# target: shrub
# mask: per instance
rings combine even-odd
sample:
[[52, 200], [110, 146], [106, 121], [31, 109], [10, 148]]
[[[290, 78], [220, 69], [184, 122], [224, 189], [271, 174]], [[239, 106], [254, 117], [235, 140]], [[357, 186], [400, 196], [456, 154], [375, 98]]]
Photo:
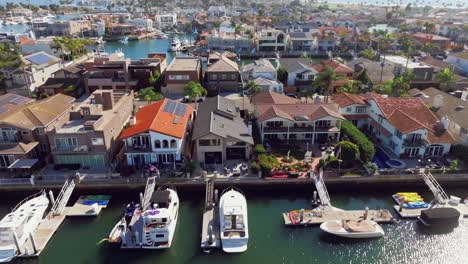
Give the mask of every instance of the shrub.
[[260, 167], [258, 163], [256, 162], [252, 162], [250, 168], [250, 169], [252, 173], [256, 174], [260, 171]]
[[365, 162], [371, 161], [375, 154], [375, 148], [372, 142], [355, 126], [349, 121], [343, 121], [341, 124], [341, 132], [343, 136], [347, 136], [347, 138], [358, 146], [360, 154], [360, 158]]
[[266, 152], [266, 151], [263, 145], [264, 144], [257, 144], [255, 147], [255, 153], [258, 155], [267, 153]]
[[342, 141], [336, 145], [336, 148], [340, 153], [339, 157], [345, 162], [351, 162], [359, 158], [360, 154], [359, 149], [357, 145], [349, 141]]
[[187, 172], [191, 174], [196, 170], [197, 166], [197, 163], [194, 159], [193, 161], [186, 159], [185, 162], [185, 172]]
[[278, 161], [273, 157], [269, 155], [263, 154], [262, 153], [259, 157], [259, 160], [258, 165], [259, 165], [262, 172], [262, 173], [267, 174], [271, 172], [274, 168], [279, 166], [280, 165]]

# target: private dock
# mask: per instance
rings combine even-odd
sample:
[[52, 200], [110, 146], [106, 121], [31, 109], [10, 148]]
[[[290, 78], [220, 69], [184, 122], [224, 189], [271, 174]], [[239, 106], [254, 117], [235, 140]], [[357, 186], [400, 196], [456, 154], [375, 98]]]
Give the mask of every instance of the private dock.
[[201, 248], [204, 249], [220, 248], [221, 246], [220, 234], [219, 217], [219, 210], [218, 201], [217, 190], [214, 190], [214, 179], [209, 177], [206, 181], [206, 188], [205, 205], [203, 213], [203, 217], [201, 237]]
[[[295, 223], [292, 222], [288, 212], [282, 214], [285, 226], [307, 226], [318, 225], [325, 222], [330, 221], [355, 220], [353, 221], [363, 220], [366, 210], [345, 210], [335, 209], [330, 207], [326, 207], [321, 211], [304, 210], [303, 220]], [[367, 210], [367, 220], [371, 220], [380, 223], [393, 223], [393, 217], [389, 210], [386, 209], [382, 210]]]
[[107, 208], [107, 203], [111, 196], [101, 195], [83, 195], [85, 196], [80, 196], [76, 203], [72, 207], [68, 207], [67, 213], [66, 215], [70, 217], [81, 216], [95, 216], [99, 215], [103, 208]]
[[74, 206], [68, 207], [66, 206], [75, 187], [75, 181], [69, 178], [64, 184], [56, 200], [50, 190], [49, 195], [52, 205], [51, 209], [49, 212], [39, 225], [34, 232], [29, 235], [29, 239], [22, 246], [18, 248], [18, 258], [31, 258], [38, 257], [45, 248], [53, 236], [64, 221], [67, 216], [97, 216], [105, 206], [101, 205], [86, 205], [87, 196], [80, 197]]
[[[429, 189], [434, 195], [434, 199], [433, 201], [434, 207], [450, 207], [454, 208], [460, 212], [463, 217], [468, 217], [468, 206], [462, 203], [454, 204], [451, 202], [449, 197], [437, 181], [430, 172], [428, 173], [425, 172], [425, 169], [420, 169], [419, 173], [423, 179], [425, 184], [427, 185]], [[405, 218], [416, 218], [420, 216], [422, 211], [429, 208], [410, 209], [406, 208], [401, 208], [401, 205], [394, 205], [393, 207], [400, 217]]]
[[320, 206], [314, 210], [304, 209], [294, 211], [299, 216], [299, 221], [293, 222], [288, 211], [283, 213], [282, 214], [285, 226], [305, 226], [318, 225], [325, 222], [330, 221], [355, 220], [356, 221], [365, 219], [374, 221], [380, 223], [393, 223], [393, 217], [389, 210], [385, 209], [381, 210], [358, 210], [343, 210], [333, 207], [325, 184], [323, 180], [323, 172], [322, 169], [318, 175], [313, 175], [315, 185], [317, 193], [314, 192], [314, 200], [316, 200], [316, 194], [318, 194], [320, 201]]

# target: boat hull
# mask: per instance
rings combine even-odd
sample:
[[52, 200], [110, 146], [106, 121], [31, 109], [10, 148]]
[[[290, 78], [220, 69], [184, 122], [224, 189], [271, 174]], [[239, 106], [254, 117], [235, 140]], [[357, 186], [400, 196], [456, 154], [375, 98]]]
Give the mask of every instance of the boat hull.
[[17, 253], [15, 249], [8, 249], [4, 250], [0, 249], [0, 263], [4, 263], [9, 262], [17, 255]]
[[[321, 230], [322, 230], [327, 233], [337, 236], [345, 238], [361, 239], [368, 238], [378, 238], [383, 237], [385, 233], [384, 232], [383, 230], [377, 223], [373, 222], [375, 225], [376, 230], [372, 232], [350, 232], [345, 229], [342, 227], [341, 229], [337, 230], [331, 230], [328, 226], [329, 222], [325, 222], [320, 225]], [[332, 222], [340, 224], [341, 221], [330, 221]]]

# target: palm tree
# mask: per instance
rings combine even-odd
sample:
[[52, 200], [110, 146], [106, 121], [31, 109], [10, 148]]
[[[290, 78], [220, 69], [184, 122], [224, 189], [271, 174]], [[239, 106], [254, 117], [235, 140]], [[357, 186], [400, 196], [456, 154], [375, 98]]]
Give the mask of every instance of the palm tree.
[[253, 98], [253, 97], [262, 91], [259, 85], [253, 81], [249, 81], [244, 90], [247, 90], [248, 92], [248, 96], [251, 103]]
[[320, 72], [317, 77], [314, 81], [314, 87], [317, 88], [323, 88], [325, 97], [324, 101], [328, 103], [328, 99], [330, 92], [332, 88], [332, 83], [338, 79], [334, 71], [331, 67], [327, 66], [326, 66], [324, 71]]

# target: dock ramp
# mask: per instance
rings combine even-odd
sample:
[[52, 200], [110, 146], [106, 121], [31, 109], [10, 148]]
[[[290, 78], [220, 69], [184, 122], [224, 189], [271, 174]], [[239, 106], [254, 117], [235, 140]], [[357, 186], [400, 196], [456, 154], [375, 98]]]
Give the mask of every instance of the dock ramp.
[[57, 216], [62, 214], [68, 202], [75, 187], [75, 183], [74, 179], [70, 179], [66, 180], [56, 200], [55, 200], [49, 213], [49, 216]]
[[321, 202], [322, 205], [327, 206], [331, 206], [330, 198], [325, 184], [323, 180], [323, 170], [320, 170], [319, 175], [315, 175], [314, 173], [314, 180], [318, 195], [319, 195]]

